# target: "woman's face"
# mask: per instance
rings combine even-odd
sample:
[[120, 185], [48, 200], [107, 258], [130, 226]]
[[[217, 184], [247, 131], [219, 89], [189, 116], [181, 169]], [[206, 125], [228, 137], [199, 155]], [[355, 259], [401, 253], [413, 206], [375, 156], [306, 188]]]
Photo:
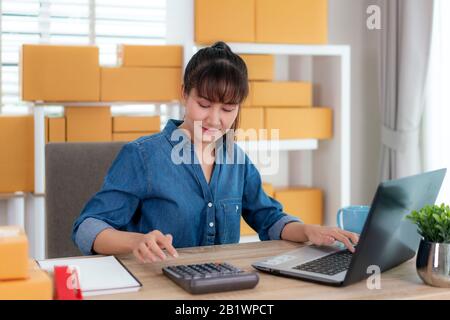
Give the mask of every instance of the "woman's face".
[[210, 143], [216, 141], [226, 133], [230, 129], [237, 117], [239, 109], [239, 104], [227, 104], [209, 101], [207, 98], [198, 96], [197, 91], [194, 87], [187, 96], [183, 90], [183, 103], [185, 107], [185, 116], [183, 126], [189, 131], [195, 142]]

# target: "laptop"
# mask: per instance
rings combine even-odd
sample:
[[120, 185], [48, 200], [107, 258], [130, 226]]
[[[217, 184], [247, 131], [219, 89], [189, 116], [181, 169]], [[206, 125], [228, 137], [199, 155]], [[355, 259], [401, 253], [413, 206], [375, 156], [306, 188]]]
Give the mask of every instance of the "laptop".
[[380, 183], [374, 196], [368, 216], [353, 254], [341, 245], [327, 246], [308, 245], [252, 264], [253, 268], [276, 275], [286, 276], [333, 286], [345, 286], [367, 278], [373, 274], [374, 266], [378, 267], [381, 272], [394, 267], [414, 257], [418, 248], [421, 237], [417, 231], [417, 226], [405, 217], [413, 210], [418, 210], [427, 204], [431, 205], [435, 203], [447, 169], [441, 169], [399, 179], [387, 181]]

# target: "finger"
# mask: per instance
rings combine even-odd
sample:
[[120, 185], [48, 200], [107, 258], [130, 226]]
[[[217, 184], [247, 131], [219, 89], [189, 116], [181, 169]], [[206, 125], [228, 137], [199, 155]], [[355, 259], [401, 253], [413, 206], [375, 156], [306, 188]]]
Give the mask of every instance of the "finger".
[[326, 236], [323, 236], [323, 240], [324, 244], [329, 245], [331, 245], [337, 240], [333, 237], [328, 235], [324, 235]]
[[165, 254], [158, 245], [155, 241], [147, 241], [146, 244], [147, 246], [153, 254], [159, 258], [159, 259], [164, 260], [167, 258]]
[[140, 244], [138, 249], [143, 258], [144, 258], [145, 262], [156, 262], [157, 260], [156, 258], [149, 249], [146, 243], [144, 242]]
[[171, 255], [174, 257], [178, 257], [178, 254], [175, 248], [173, 247], [172, 242], [172, 235], [168, 234], [167, 235], [160, 238], [157, 238], [157, 240], [160, 245], [160, 247], [166, 249], [169, 253]]
[[332, 236], [337, 240], [341, 242], [353, 253], [355, 250], [352, 244], [348, 238], [345, 235], [341, 234], [337, 231], [332, 231]]
[[138, 260], [139, 261], [142, 263], [145, 263], [145, 261], [141, 254], [140, 253], [138, 249], [134, 249], [133, 252], [134, 255]]
[[359, 236], [355, 233], [343, 230], [339, 231], [349, 238], [352, 242], [352, 243], [356, 245], [359, 241]]

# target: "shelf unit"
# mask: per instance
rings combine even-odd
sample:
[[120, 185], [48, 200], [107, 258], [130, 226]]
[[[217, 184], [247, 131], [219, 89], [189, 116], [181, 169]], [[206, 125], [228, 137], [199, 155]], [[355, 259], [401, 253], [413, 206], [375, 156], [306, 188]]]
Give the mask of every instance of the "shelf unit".
[[[243, 43], [228, 43], [234, 52], [240, 54], [272, 54], [276, 56], [299, 57], [307, 57], [314, 66], [311, 70], [314, 85], [320, 85], [319, 94], [314, 95], [315, 105], [332, 107], [334, 112], [334, 134], [333, 139], [320, 142], [314, 139], [286, 140], [280, 141], [276, 148], [288, 156], [289, 184], [300, 184], [318, 187], [326, 191], [326, 201], [324, 209], [326, 213], [325, 224], [334, 224], [334, 215], [338, 208], [350, 204], [351, 169], [350, 162], [350, 82], [351, 78], [350, 47], [346, 45], [302, 45]], [[31, 195], [32, 206], [27, 209], [31, 227], [27, 232], [31, 242], [31, 255], [36, 259], [45, 259], [45, 135], [45, 116], [44, 107], [57, 105], [85, 107], [90, 106], [106, 106], [130, 104], [145, 104], [145, 102], [94, 102], [71, 103], [63, 102], [35, 102], [33, 110], [34, 114], [35, 164], [35, 192]], [[167, 44], [184, 45], [184, 67], [199, 47], [194, 44], [194, 0], [167, 0]], [[270, 141], [253, 141], [249, 142], [237, 142], [247, 151], [270, 149], [272, 145]], [[255, 236], [250, 236], [242, 242], [252, 240]]]

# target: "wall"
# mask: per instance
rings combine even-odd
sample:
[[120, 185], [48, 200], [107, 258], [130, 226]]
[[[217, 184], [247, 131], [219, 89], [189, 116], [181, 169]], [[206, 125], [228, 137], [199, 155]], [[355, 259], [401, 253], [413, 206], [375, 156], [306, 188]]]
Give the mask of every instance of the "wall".
[[350, 44], [352, 57], [351, 62], [352, 69], [351, 102], [351, 148], [352, 152], [351, 159], [352, 176], [351, 183], [351, 203], [356, 204], [370, 204], [378, 183], [379, 175], [380, 148], [381, 140], [380, 117], [378, 103], [378, 43], [379, 31], [366, 28], [366, 20], [368, 16], [365, 11], [370, 4], [377, 4], [375, 0], [329, 0], [329, 44]]

